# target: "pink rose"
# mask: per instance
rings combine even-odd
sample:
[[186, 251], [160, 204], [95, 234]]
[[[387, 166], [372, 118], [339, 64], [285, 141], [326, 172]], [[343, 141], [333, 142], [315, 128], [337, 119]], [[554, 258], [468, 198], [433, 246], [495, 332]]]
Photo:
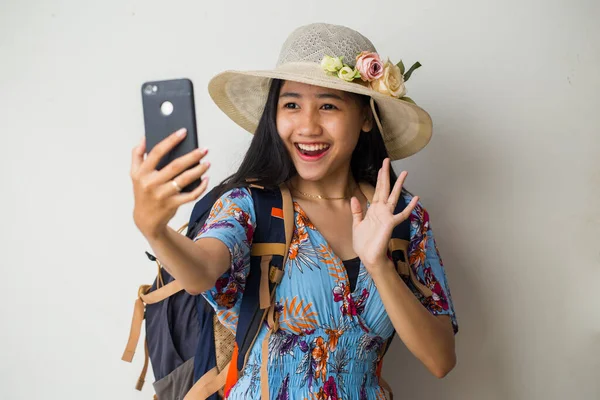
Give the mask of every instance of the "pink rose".
[[374, 52], [369, 52], [363, 51], [357, 56], [356, 63], [356, 68], [359, 72], [363, 80], [370, 82], [381, 77], [383, 74], [383, 64], [378, 54]]

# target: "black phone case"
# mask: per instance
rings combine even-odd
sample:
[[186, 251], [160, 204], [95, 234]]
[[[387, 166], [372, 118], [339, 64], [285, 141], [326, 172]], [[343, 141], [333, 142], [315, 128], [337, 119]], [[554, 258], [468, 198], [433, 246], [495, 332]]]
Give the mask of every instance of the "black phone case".
[[[175, 159], [188, 153], [198, 148], [198, 144], [193, 87], [191, 80], [183, 78], [179, 79], [147, 82], [143, 84], [141, 89], [146, 141], [146, 152], [149, 153], [157, 144], [170, 135], [181, 128], [187, 128], [186, 138], [164, 157], [160, 161], [157, 167], [158, 171]], [[165, 115], [161, 109], [164, 102], [169, 102], [173, 105], [171, 115]], [[182, 188], [184, 192], [189, 192], [195, 189], [201, 183], [200, 179]]]

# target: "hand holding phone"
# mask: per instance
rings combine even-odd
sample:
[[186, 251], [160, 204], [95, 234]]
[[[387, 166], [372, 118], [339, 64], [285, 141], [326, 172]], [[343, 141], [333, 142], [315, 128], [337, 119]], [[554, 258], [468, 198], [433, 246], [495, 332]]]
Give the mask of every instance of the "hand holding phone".
[[[191, 92], [181, 91], [179, 87], [176, 91], [165, 91], [162, 103], [158, 96], [144, 101], [144, 117], [146, 128], [146, 135], [143, 141], [133, 149], [131, 170], [130, 175], [133, 183], [134, 195], [134, 220], [136, 225], [147, 238], [161, 236], [165, 231], [169, 222], [181, 205], [194, 201], [204, 193], [208, 185], [208, 178], [203, 176], [211, 165], [206, 162], [199, 163], [207, 155], [207, 150], [198, 149], [193, 110], [193, 99]], [[157, 115], [157, 107], [161, 107], [166, 100], [175, 106], [169, 115], [173, 115], [176, 109], [182, 109], [174, 119], [161, 119]], [[149, 91], [159, 82], [145, 84], [141, 89]], [[177, 129], [181, 124], [186, 127], [182, 129]]]

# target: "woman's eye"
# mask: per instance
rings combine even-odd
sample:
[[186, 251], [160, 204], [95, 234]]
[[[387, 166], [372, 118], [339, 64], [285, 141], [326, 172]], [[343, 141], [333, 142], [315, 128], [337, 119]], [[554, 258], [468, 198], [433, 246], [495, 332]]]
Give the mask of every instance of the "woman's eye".
[[283, 108], [294, 109], [298, 108], [298, 105], [295, 103], [287, 103], [283, 106], [285, 107]]
[[337, 107], [331, 104], [327, 104], [323, 105], [323, 107], [325, 110], [333, 110], [337, 109]]

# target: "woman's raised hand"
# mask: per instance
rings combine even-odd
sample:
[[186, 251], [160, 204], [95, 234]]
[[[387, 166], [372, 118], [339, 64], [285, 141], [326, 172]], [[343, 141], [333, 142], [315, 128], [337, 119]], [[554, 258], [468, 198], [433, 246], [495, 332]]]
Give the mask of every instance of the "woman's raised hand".
[[[134, 195], [134, 222], [145, 237], [156, 237], [166, 230], [168, 222], [172, 219], [181, 205], [194, 201], [204, 193], [208, 184], [208, 178], [203, 176], [210, 167], [210, 162], [200, 162], [207, 154], [207, 149], [198, 149], [191, 152], [174, 160], [158, 171], [156, 168], [161, 159], [180, 143], [187, 133], [185, 129], [181, 129], [159, 142], [145, 158], [146, 144], [144, 139], [132, 150], [132, 161], [130, 175], [133, 183]], [[181, 192], [182, 188], [202, 177], [202, 183], [191, 192]]]

